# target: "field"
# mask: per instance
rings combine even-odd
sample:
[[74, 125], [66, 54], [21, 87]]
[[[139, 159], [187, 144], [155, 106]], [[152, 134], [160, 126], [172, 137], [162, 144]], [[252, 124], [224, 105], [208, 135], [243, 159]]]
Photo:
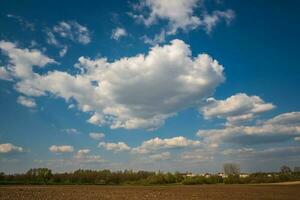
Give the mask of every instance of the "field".
[[95, 199], [104, 200], [145, 200], [147, 199], [152, 200], [156, 199], [169, 200], [190, 200], [194, 199], [223, 200], [239, 200], [244, 199], [248, 200], [265, 199], [276, 200], [295, 199], [299, 199], [300, 195], [300, 185], [212, 185], [190, 186], [90, 186], [79, 185], [75, 186], [0, 186], [0, 199], [3, 200], [34, 200], [39, 199], [44, 200], [48, 199], [55, 200], [72, 200], [70, 199], [87, 200]]

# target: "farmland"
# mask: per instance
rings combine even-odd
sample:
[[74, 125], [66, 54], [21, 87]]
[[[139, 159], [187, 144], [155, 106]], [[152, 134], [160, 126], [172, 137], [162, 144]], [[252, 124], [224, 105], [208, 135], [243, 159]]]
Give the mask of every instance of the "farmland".
[[101, 186], [91, 185], [47, 186], [33, 186], [29, 185], [19, 186], [0, 186], [0, 200], [12, 200], [16, 199], [21, 200], [49, 199], [58, 200], [67, 200], [71, 199], [86, 200], [92, 199], [111, 200], [145, 200], [147, 199], [152, 200], [156, 199], [169, 200], [178, 200], [201, 199], [218, 200], [225, 199], [223, 200], [246, 199], [273, 199], [277, 200], [290, 199], [299, 199], [300, 193], [300, 185], [295, 184], [287, 185], [226, 185], [221, 184], [217, 185], [211, 185], [189, 186], [178, 185], [172, 186]]

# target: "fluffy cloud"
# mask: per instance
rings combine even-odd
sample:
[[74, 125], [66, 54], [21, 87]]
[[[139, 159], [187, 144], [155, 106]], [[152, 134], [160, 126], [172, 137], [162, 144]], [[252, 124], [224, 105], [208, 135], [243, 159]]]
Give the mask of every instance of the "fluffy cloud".
[[207, 32], [211, 32], [212, 28], [222, 19], [225, 19], [228, 24], [234, 17], [234, 13], [232, 10], [220, 11], [215, 11], [211, 14], [204, 12], [203, 16], [197, 16], [195, 13], [195, 9], [200, 7], [203, 3], [199, 0], [175, 0], [171, 1], [165, 0], [141, 0], [140, 3], [134, 6], [135, 11], [139, 14], [131, 14], [131, 16], [138, 21], [148, 26], [155, 24], [160, 20], [167, 21], [168, 25], [168, 29], [167, 34], [175, 34], [179, 28], [185, 31], [194, 29], [200, 26], [204, 27]]
[[277, 116], [260, 124], [256, 124], [251, 126], [232, 126], [219, 129], [201, 130], [198, 131], [197, 134], [204, 142], [211, 144], [217, 144], [225, 142], [235, 143], [240, 144], [259, 144], [277, 142], [282, 141], [286, 141], [300, 136], [299, 112], [294, 112], [292, 113], [285, 113]]
[[150, 159], [155, 161], [166, 160], [170, 159], [171, 153], [169, 152], [162, 152], [162, 153], [150, 155], [149, 157]]
[[99, 133], [91, 132], [93, 133], [89, 133], [89, 137], [95, 140], [100, 140], [105, 137], [105, 134], [103, 133]]
[[5, 53], [9, 58], [9, 60], [10, 64], [6, 67], [8, 67], [11, 75], [17, 78], [22, 79], [30, 79], [34, 78], [35, 74], [32, 70], [33, 65], [34, 66], [43, 67], [48, 64], [52, 63], [56, 63], [54, 60], [44, 55], [39, 51], [34, 49], [32, 50], [26, 49], [21, 49], [16, 47], [16, 44], [9, 42], [4, 41], [0, 41], [0, 48], [4, 54]]
[[90, 32], [87, 27], [84, 26], [75, 21], [61, 21], [51, 29], [49, 28], [48, 28], [44, 30], [46, 34], [46, 39], [47, 43], [58, 48], [60, 48], [59, 55], [60, 57], [64, 57], [68, 50], [68, 45], [66, 45], [63, 39], [71, 40], [71, 41], [85, 45], [89, 43], [90, 43], [91, 39]]
[[267, 121], [267, 124], [271, 124], [288, 125], [300, 125], [300, 112], [291, 112], [289, 113], [284, 113], [277, 116]]
[[3, 154], [17, 152], [24, 152], [24, 149], [22, 147], [16, 146], [10, 143], [3, 143], [5, 144], [0, 144], [0, 154]]
[[3, 79], [1, 80], [12, 81], [12, 79], [10, 75], [10, 74], [5, 67], [0, 67], [0, 80]]
[[131, 149], [127, 144], [123, 142], [113, 143], [100, 142], [98, 146], [99, 147], [101, 147], [109, 151], [120, 152], [125, 151], [129, 151]]
[[212, 95], [216, 87], [224, 80], [223, 67], [215, 60], [206, 54], [200, 54], [193, 59], [189, 46], [180, 40], [172, 40], [170, 45], [156, 46], [151, 49], [147, 55], [139, 55], [132, 57], [126, 57], [110, 63], [104, 57], [96, 60], [80, 57], [76, 67], [80, 69], [82, 73], [73, 75], [65, 72], [57, 71], [50, 71], [43, 75], [33, 72], [32, 66], [44, 66], [49, 63], [56, 63], [53, 59], [47, 57], [37, 50], [20, 49], [16, 48], [15, 44], [8, 42], [1, 42], [0, 47], [7, 54], [10, 59], [13, 76], [18, 78], [15, 88], [20, 92], [28, 96], [40, 96], [50, 94], [64, 98], [67, 102], [71, 99], [76, 101], [79, 109], [85, 112], [92, 112], [93, 114], [88, 122], [99, 125], [108, 125], [112, 128], [119, 128], [134, 129], [138, 128], [153, 129], [157, 128], [163, 124], [166, 119], [189, 107], [195, 107], [204, 101], [207, 97]]
[[90, 153], [90, 149], [82, 149], [78, 150], [77, 154], [78, 156], [82, 156], [87, 154]]
[[180, 136], [176, 137], [163, 139], [157, 137], [143, 142], [141, 145], [132, 149], [132, 153], [144, 154], [157, 151], [159, 150], [166, 149], [182, 148], [187, 147], [196, 147], [201, 145], [200, 141], [190, 140], [182, 136]]
[[203, 15], [203, 18], [200, 24], [200, 26], [202, 26], [208, 34], [212, 32], [213, 28], [223, 19], [225, 20], [228, 25], [235, 17], [235, 15], [234, 11], [229, 9], [230, 10], [222, 11], [215, 11], [211, 14], [207, 14]]
[[124, 28], [118, 27], [116, 28], [112, 31], [112, 33], [111, 38], [115, 40], [118, 40], [122, 37], [126, 36], [127, 34], [126, 30]]
[[53, 27], [53, 32], [57, 33], [60, 37], [68, 39], [82, 44], [86, 44], [90, 43], [91, 39], [90, 37], [90, 33], [87, 27], [84, 26], [75, 21], [62, 21]]
[[58, 145], [53, 145], [49, 147], [49, 150], [54, 153], [66, 153], [73, 152], [74, 150], [73, 146], [66, 145], [56, 146]]
[[179, 40], [173, 40], [170, 45], [153, 47], [147, 55], [138, 55], [134, 57], [120, 59], [112, 63], [108, 63], [105, 59], [92, 60], [81, 57], [79, 60], [79, 65], [85, 72], [85, 77], [89, 77], [89, 79], [99, 83], [96, 88], [99, 101], [94, 103], [98, 106], [90, 105], [96, 113], [90, 118], [89, 122], [96, 124], [110, 124], [112, 128], [124, 128], [128, 129], [141, 128], [156, 128], [162, 125], [167, 118], [174, 115], [175, 113], [188, 107], [194, 106], [201, 102], [204, 98], [213, 93], [214, 89], [224, 80], [223, 71], [223, 67], [216, 61], [206, 54], [200, 54], [195, 58], [191, 58], [191, 53], [188, 45]]
[[275, 107], [272, 103], [266, 103], [258, 96], [249, 96], [243, 93], [239, 93], [224, 100], [216, 100], [213, 98], [209, 98], [207, 101], [208, 105], [205, 106], [200, 109], [200, 112], [202, 112], [205, 118], [211, 118], [215, 117], [222, 118], [226, 118], [229, 123], [236, 123], [242, 121], [253, 119], [255, 116], [257, 114], [271, 110]]
[[36, 107], [36, 103], [34, 99], [23, 96], [19, 96], [17, 100], [18, 103], [26, 107], [27, 107], [31, 108]]

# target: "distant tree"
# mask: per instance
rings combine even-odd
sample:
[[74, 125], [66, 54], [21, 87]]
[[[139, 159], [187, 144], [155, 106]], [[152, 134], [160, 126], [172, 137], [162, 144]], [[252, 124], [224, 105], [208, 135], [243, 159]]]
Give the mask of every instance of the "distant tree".
[[285, 165], [284, 165], [280, 168], [280, 172], [284, 174], [289, 174], [293, 171], [290, 169], [291, 168]]
[[224, 173], [227, 175], [236, 175], [240, 174], [240, 168], [238, 164], [232, 163], [226, 163], [223, 165]]
[[299, 173], [300, 171], [300, 167], [294, 167], [294, 172], [295, 172]]
[[35, 182], [42, 183], [47, 183], [50, 179], [52, 176], [52, 171], [50, 169], [44, 168], [34, 168], [36, 169], [31, 169], [28, 171], [27, 171], [26, 175], [27, 175], [29, 179]]

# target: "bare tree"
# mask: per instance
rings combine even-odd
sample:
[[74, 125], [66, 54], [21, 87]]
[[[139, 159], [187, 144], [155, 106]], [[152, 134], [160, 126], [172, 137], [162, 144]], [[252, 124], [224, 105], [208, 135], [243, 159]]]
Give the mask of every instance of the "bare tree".
[[240, 174], [240, 166], [238, 164], [234, 163], [226, 163], [223, 165], [224, 173], [227, 175], [236, 175]]

